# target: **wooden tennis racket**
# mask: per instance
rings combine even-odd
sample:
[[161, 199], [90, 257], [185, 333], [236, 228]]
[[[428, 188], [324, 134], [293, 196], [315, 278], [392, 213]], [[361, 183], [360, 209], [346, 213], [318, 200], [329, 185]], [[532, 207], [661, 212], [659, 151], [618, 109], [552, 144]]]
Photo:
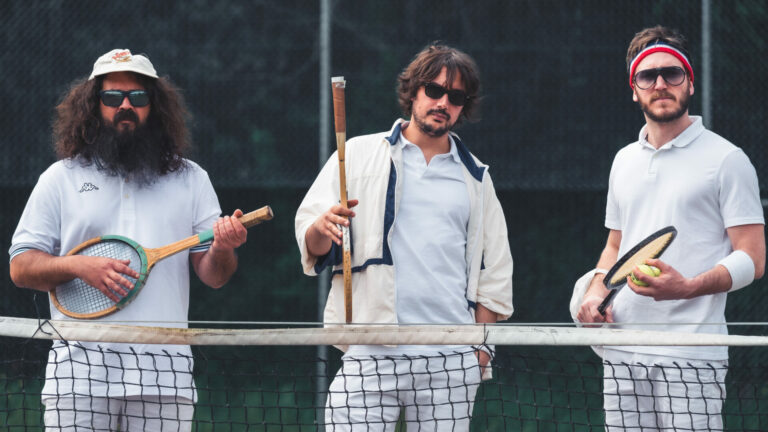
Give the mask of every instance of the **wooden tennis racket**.
[[[107, 235], [87, 240], [69, 251], [66, 255], [98, 256], [130, 261], [129, 267], [140, 274], [138, 279], [122, 275], [134, 285], [125, 296], [113, 291], [114, 296], [121, 298], [119, 302], [115, 302], [100, 290], [77, 278], [59, 286], [50, 292], [50, 298], [57, 309], [69, 317], [84, 319], [103, 317], [123, 308], [136, 298], [146, 281], [153, 266], [159, 261], [172, 255], [200, 244], [213, 240], [213, 228], [201, 233], [162, 247], [153, 249], [144, 248], [136, 242], [126, 237], [115, 235]], [[273, 213], [269, 205], [242, 216], [238, 220], [247, 228], [273, 218]]]
[[[342, 76], [331, 78], [334, 110], [334, 118], [339, 168], [340, 202], [343, 207], [348, 208], [347, 197], [345, 163], [346, 126], [345, 113], [345, 81]], [[343, 270], [344, 292], [345, 316], [346, 323], [352, 323], [351, 254], [351, 247], [349, 237], [349, 228], [343, 225], [339, 225], [342, 232], [343, 256]]]
[[617, 293], [626, 283], [627, 278], [637, 265], [644, 264], [647, 259], [654, 259], [660, 257], [676, 237], [677, 231], [674, 226], [667, 226], [645, 238], [622, 256], [606, 274], [603, 282], [608, 289], [611, 290], [602, 303], [598, 307], [598, 311], [603, 315]]

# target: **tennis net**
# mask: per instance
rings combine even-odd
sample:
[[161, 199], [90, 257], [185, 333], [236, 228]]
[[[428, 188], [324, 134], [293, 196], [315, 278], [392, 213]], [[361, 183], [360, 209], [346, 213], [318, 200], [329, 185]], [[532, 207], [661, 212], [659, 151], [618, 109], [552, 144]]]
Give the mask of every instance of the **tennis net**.
[[[631, 430], [635, 421], [639, 430], [768, 430], [767, 336], [712, 335], [545, 326], [500, 325], [472, 326], [367, 326], [267, 328], [196, 328], [186, 329], [0, 317], [0, 429], [9, 431], [52, 430], [124, 430], [265, 431], [356, 430], [487, 430], [558, 431]], [[663, 365], [634, 359], [602, 360], [588, 347], [607, 345], [730, 345], [730, 365], [716, 362], [688, 362]], [[344, 359], [335, 348], [319, 356], [317, 346], [356, 345]], [[475, 356], [476, 348], [494, 353], [490, 366], [481, 369]], [[646, 398], [655, 400], [648, 411]]]

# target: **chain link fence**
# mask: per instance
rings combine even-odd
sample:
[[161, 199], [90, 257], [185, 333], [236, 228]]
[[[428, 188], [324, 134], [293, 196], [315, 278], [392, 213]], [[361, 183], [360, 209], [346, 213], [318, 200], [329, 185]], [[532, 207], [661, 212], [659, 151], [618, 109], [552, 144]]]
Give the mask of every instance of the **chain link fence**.
[[[397, 74], [423, 46], [437, 39], [471, 53], [481, 67], [483, 100], [480, 121], [463, 125], [457, 131], [480, 159], [489, 163], [507, 216], [515, 262], [515, 321], [568, 321], [567, 304], [573, 282], [596, 261], [607, 233], [602, 224], [608, 175], [615, 151], [635, 139], [644, 119], [631, 97], [624, 60], [627, 45], [637, 30], [660, 23], [677, 28], [689, 37], [697, 82], [691, 113], [702, 113], [702, 41], [707, 34], [711, 42], [711, 115], [704, 123], [746, 151], [758, 170], [762, 190], [768, 179], [764, 141], [766, 133], [765, 106], [768, 36], [768, 4], [758, 1], [711, 2], [710, 21], [702, 21], [704, 2], [687, 0], [631, 1], [627, 0], [430, 2], [419, 0], [372, 2], [331, 1], [331, 74], [346, 76], [348, 137], [388, 129], [399, 114], [395, 92]], [[252, 231], [250, 242], [241, 249], [241, 268], [227, 289], [215, 292], [195, 284], [190, 319], [317, 321], [315, 281], [302, 275], [292, 229], [295, 210], [319, 167], [318, 129], [331, 118], [320, 118], [320, 85], [329, 85], [330, 77], [319, 78], [321, 51], [319, 41], [321, 3], [301, 0], [232, 2], [202, 1], [67, 2], [59, 1], [19, 2], [0, 0], [0, 65], [4, 78], [0, 91], [0, 147], [0, 242], [7, 248], [29, 192], [41, 172], [53, 161], [50, 124], [55, 104], [73, 81], [88, 75], [97, 56], [117, 47], [148, 54], [160, 74], [169, 76], [183, 91], [191, 112], [194, 149], [190, 156], [209, 172], [226, 212], [272, 204], [277, 219]], [[15, 316], [47, 315], [46, 299], [13, 287], [5, 259], [0, 267], [6, 294], [0, 302], [0, 314]], [[730, 300], [730, 320], [761, 320], [766, 308], [756, 289], [742, 291]]]

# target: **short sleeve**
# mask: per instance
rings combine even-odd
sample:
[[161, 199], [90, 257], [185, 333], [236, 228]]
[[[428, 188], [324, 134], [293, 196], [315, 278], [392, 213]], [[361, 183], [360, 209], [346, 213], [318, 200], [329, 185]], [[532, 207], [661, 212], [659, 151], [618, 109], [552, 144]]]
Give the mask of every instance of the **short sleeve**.
[[753, 224], [764, 224], [763, 210], [760, 199], [758, 181], [756, 171], [749, 159], [740, 148], [725, 156], [718, 175], [719, 189], [719, 203], [724, 223], [726, 228], [742, 225]]
[[57, 171], [53, 165], [41, 175], [30, 196], [14, 233], [9, 253], [11, 258], [28, 249], [35, 249], [53, 255], [58, 255], [60, 251], [61, 240], [60, 236], [61, 214], [60, 196], [57, 186], [60, 182], [57, 179]]

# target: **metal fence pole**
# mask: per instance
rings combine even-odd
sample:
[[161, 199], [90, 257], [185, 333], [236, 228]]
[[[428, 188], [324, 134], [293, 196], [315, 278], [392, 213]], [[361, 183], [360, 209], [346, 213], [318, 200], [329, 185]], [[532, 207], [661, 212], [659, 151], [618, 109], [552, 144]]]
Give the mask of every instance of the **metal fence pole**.
[[[330, 105], [331, 97], [330, 93], [331, 41], [331, 29], [330, 0], [320, 0], [319, 42], [319, 77], [320, 89], [319, 96], [320, 100], [319, 105], [319, 171], [329, 157], [330, 139]], [[317, 354], [318, 360], [316, 374], [316, 422], [319, 431], [324, 430], [324, 408], [326, 391], [328, 387], [328, 347], [320, 344], [317, 348]], [[322, 322], [324, 307], [329, 287], [330, 270], [326, 269], [318, 277], [318, 322]]]
[[711, 0], [701, 0], [702, 14], [702, 30], [701, 39], [702, 61], [701, 76], [702, 111], [703, 123], [707, 128], [712, 129], [714, 124], [714, 120], [712, 110], [712, 90], [711, 86], [712, 80], [712, 62], [711, 39]]

